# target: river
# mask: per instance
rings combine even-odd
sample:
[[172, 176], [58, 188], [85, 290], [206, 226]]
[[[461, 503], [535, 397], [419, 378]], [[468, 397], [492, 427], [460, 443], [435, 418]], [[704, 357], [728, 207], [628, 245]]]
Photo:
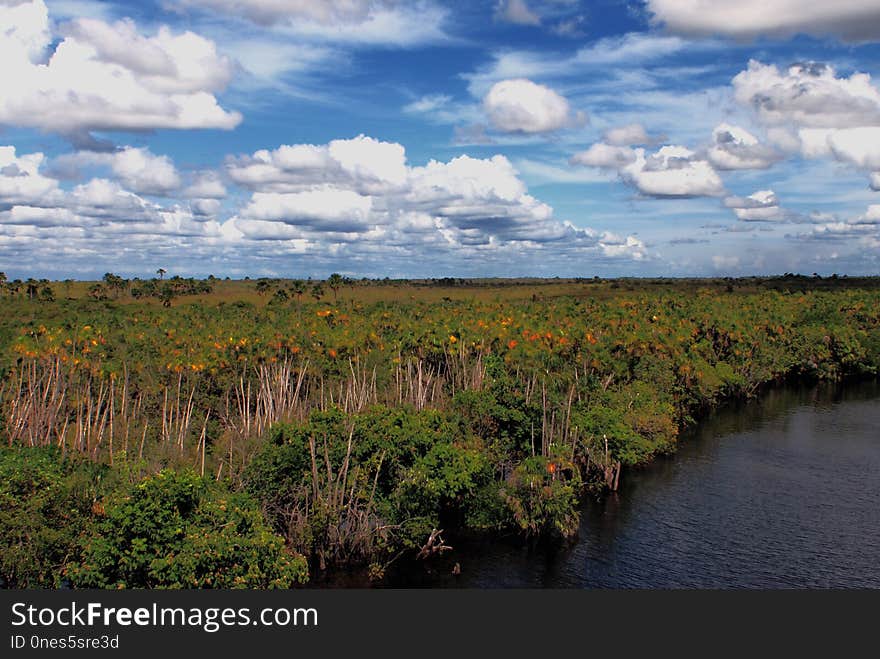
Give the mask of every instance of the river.
[[[456, 547], [452, 555], [431, 563], [402, 566], [389, 570], [385, 585], [394, 587], [685, 588], [880, 588], [880, 385], [875, 382], [807, 387], [786, 387], [768, 391], [757, 400], [731, 404], [717, 411], [681, 436], [678, 452], [641, 469], [625, 471], [618, 493], [584, 501], [578, 541], [562, 547], [551, 543], [528, 545], [503, 537]], [[451, 574], [455, 562], [460, 564], [461, 574]]]

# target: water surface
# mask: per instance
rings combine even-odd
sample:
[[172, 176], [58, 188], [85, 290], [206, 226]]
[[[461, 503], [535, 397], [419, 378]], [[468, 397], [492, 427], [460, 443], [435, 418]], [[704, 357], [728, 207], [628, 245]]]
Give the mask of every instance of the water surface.
[[[636, 588], [771, 588], [880, 587], [880, 385], [873, 382], [839, 386], [823, 385], [807, 388], [783, 388], [767, 392], [758, 400], [724, 407], [681, 437], [678, 453], [642, 469], [624, 472], [619, 493], [584, 502], [579, 539], [570, 546], [527, 546], [501, 537], [462, 547], [446, 560], [389, 571], [389, 586]], [[454, 576], [450, 566], [458, 561], [462, 574]]]

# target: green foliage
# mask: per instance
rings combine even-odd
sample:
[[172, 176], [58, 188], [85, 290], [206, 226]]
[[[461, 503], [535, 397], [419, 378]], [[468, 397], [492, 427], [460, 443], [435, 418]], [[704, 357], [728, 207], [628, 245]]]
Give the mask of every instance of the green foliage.
[[[270, 528], [316, 567], [390, 561], [404, 549], [420, 547], [436, 527], [454, 539], [457, 532], [514, 529], [530, 534], [570, 535], [577, 530], [577, 497], [584, 487], [612, 487], [620, 465], [632, 467], [674, 450], [681, 425], [727, 398], [753, 395], [763, 386], [786, 378], [829, 379], [877, 374], [880, 363], [880, 288], [875, 281], [787, 277], [778, 280], [616, 281], [510, 284], [445, 279], [425, 282], [353, 282], [334, 274], [326, 282], [281, 280], [201, 281], [170, 277], [128, 281], [110, 273], [100, 283], [76, 284], [80, 295], [51, 302], [41, 289], [62, 290], [46, 282], [2, 282], [4, 314], [0, 315], [0, 377], [0, 420], [7, 429], [16, 396], [25, 397], [14, 383], [55, 373], [67, 389], [57, 415], [72, 451], [76, 413], [113, 388], [117, 412], [126, 391], [132, 423], [116, 422], [112, 457], [109, 438], [85, 449], [91, 459], [114, 465], [100, 474], [56, 455], [5, 453], [2, 507], [3, 575], [10, 584], [55, 585], [66, 565], [82, 585], [170, 586], [255, 584], [261, 587], [297, 582], [304, 574], [304, 560], [284, 549]], [[179, 394], [195, 420], [174, 442], [163, 436], [170, 400]], [[185, 474], [157, 476], [131, 491], [131, 483], [168, 465], [192, 467], [231, 479], [227, 488]], [[274, 408], [283, 385], [300, 386], [297, 401], [264, 424], [244, 423], [246, 417]], [[36, 436], [56, 444], [58, 428], [8, 438], [23, 445]], [[289, 555], [287, 573], [267, 566]]]
[[64, 571], [69, 564], [76, 561], [79, 554], [78, 538], [91, 530], [93, 506], [99, 505], [101, 475], [106, 469], [84, 460], [64, 459], [55, 448], [1, 448], [0, 453], [0, 574], [8, 587], [24, 588], [57, 587], [62, 584]]
[[282, 539], [270, 531], [263, 521], [259, 509], [247, 495], [232, 493], [191, 473], [164, 471], [141, 482], [124, 496], [117, 495], [107, 505], [105, 517], [96, 524], [96, 532], [85, 539], [82, 562], [69, 568], [68, 573], [75, 586], [97, 588], [287, 588], [307, 580], [308, 574], [305, 558], [287, 552]]
[[540, 456], [528, 458], [518, 465], [511, 476], [505, 490], [506, 500], [519, 527], [525, 532], [536, 535], [543, 534], [551, 534], [567, 537], [575, 536], [578, 530], [579, 516], [577, 505], [577, 495], [580, 482], [577, 470], [562, 458], [547, 459]]

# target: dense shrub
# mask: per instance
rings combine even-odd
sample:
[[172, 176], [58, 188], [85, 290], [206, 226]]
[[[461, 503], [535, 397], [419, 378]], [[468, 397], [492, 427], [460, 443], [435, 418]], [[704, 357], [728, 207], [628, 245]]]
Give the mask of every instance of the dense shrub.
[[258, 507], [247, 495], [230, 492], [193, 474], [164, 471], [141, 482], [128, 492], [111, 497], [93, 532], [84, 538], [82, 562], [69, 568], [68, 573], [75, 586], [98, 588], [287, 588], [307, 580], [308, 574], [305, 558], [286, 550], [282, 539], [274, 534], [264, 523]]
[[90, 532], [94, 507], [100, 506], [100, 477], [104, 468], [82, 459], [63, 459], [58, 450], [51, 448], [0, 448], [0, 575], [7, 586], [20, 588], [57, 587], [63, 584], [65, 568], [80, 556], [79, 537]]

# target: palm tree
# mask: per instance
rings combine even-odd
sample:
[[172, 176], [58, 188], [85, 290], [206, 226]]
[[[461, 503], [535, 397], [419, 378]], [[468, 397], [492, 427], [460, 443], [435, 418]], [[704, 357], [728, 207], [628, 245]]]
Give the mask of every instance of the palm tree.
[[122, 277], [112, 273], [106, 273], [103, 278], [103, 280], [107, 287], [114, 292], [114, 297], [118, 299], [121, 291], [127, 288], [129, 282]]
[[324, 290], [322, 285], [319, 283], [315, 283], [311, 290], [311, 295], [316, 301], [320, 301], [324, 294]]
[[39, 287], [37, 281], [31, 278], [29, 278], [26, 283], [26, 295], [28, 299], [33, 299], [37, 298], [39, 291]]
[[160, 280], [164, 279], [164, 275], [165, 275], [167, 271], [163, 268], [161, 268], [161, 267], [157, 269], [156, 274], [159, 276]]
[[290, 289], [293, 294], [297, 297], [298, 304], [301, 304], [302, 297], [305, 292], [305, 285], [303, 281], [299, 280], [293, 280], [290, 285]]
[[337, 273], [332, 273], [327, 281], [327, 285], [333, 290], [334, 296], [334, 304], [337, 300], [337, 296], [339, 288], [343, 285], [343, 279], [341, 275]]

